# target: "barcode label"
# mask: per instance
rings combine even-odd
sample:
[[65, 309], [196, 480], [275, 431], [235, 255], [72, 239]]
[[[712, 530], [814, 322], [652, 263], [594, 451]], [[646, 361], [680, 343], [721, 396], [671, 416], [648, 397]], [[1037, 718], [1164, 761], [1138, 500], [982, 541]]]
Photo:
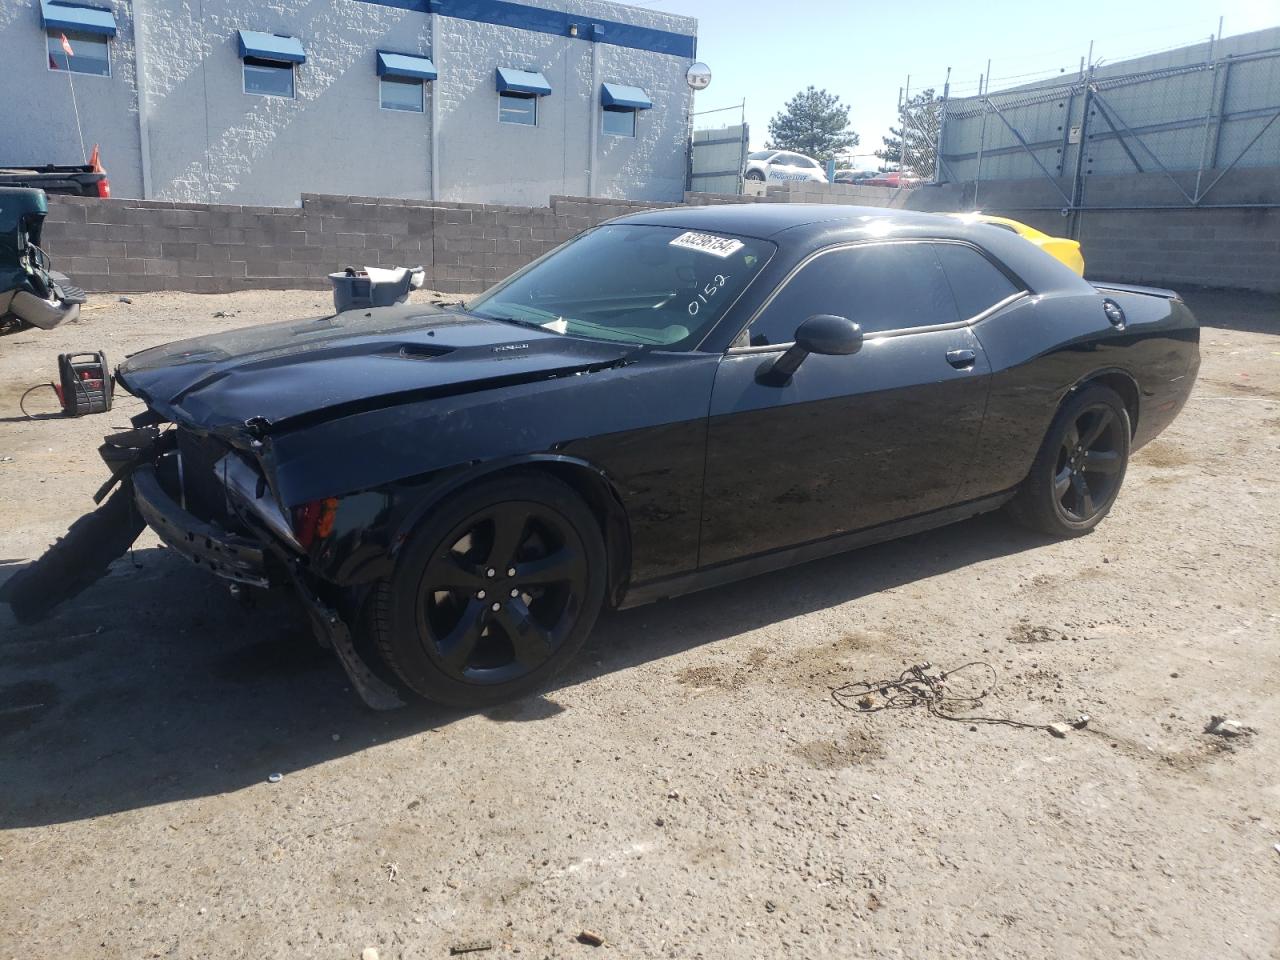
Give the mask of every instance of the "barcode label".
[[720, 258], [726, 258], [743, 248], [744, 244], [736, 239], [695, 232], [686, 232], [670, 241], [670, 245], [692, 249], [711, 254]]

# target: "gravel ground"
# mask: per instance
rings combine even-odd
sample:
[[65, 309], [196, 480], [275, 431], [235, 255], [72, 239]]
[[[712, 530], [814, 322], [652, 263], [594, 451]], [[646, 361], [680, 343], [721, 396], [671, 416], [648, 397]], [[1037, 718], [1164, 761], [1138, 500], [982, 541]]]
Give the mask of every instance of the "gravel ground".
[[[1280, 958], [1280, 593], [1280, 300], [1204, 293], [1190, 299], [1205, 325], [1201, 382], [1179, 421], [1134, 459], [1119, 505], [1095, 534], [1076, 542], [1045, 543], [994, 516], [690, 597], [604, 617], [580, 661], [544, 696], [474, 715], [421, 704], [395, 715], [371, 715], [358, 704], [333, 656], [318, 650], [286, 603], [250, 610], [147, 534], [107, 578], [38, 627], [19, 627], [0, 610], [0, 958], [278, 957], [355, 958], [372, 945], [386, 959], [448, 957], [451, 947], [488, 941], [483, 957], [1020, 957]], [[18, 394], [53, 375], [55, 354], [75, 347], [123, 354], [182, 335], [319, 312], [325, 293], [98, 297], [79, 323], [53, 333], [25, 332], [0, 338], [0, 578], [38, 552], [85, 508], [103, 473], [94, 445], [138, 407], [126, 397], [105, 417], [24, 419]], [[858, 715], [832, 703], [831, 687], [927, 661], [950, 668], [975, 658], [991, 662], [1000, 684], [981, 712], [1038, 723], [1091, 714], [1089, 727], [1058, 740], [1041, 731], [947, 722], [913, 710]], [[1258, 732], [1229, 740], [1202, 732], [1211, 714], [1232, 716]], [[53, 409], [47, 390], [27, 398], [32, 413]], [[583, 929], [604, 937], [600, 948], [575, 941]]]

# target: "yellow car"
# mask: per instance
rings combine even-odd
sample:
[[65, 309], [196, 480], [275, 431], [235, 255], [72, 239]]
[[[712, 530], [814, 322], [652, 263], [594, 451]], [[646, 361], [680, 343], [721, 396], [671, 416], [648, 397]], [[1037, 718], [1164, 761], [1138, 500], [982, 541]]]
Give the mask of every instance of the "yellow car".
[[950, 215], [969, 222], [987, 223], [1018, 234], [1034, 244], [1069, 267], [1079, 276], [1084, 275], [1084, 262], [1079, 243], [1068, 238], [1050, 236], [1028, 225], [1011, 219], [975, 212], [955, 213]]

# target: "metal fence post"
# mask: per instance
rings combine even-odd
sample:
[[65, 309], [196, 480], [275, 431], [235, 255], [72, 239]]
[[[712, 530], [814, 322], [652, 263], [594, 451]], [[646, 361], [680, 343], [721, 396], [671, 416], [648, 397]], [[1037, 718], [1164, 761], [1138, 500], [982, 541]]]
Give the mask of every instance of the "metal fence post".
[[1092, 46], [1091, 41], [1088, 68], [1085, 76], [1079, 140], [1077, 147], [1070, 202], [1070, 214], [1069, 235], [1074, 239], [1079, 240], [1081, 212], [1084, 196], [1084, 175], [1083, 171], [1089, 127], [1089, 119], [1093, 104], [1093, 81], [1095, 68], [1091, 60]]
[[1220, 16], [1217, 33], [1210, 37], [1206, 59], [1206, 72], [1209, 78], [1209, 93], [1204, 117], [1202, 150], [1195, 183], [1193, 203], [1198, 203], [1201, 193], [1200, 189], [1208, 154], [1210, 150], [1210, 127], [1217, 95], [1218, 80], [1214, 62], [1215, 45], [1221, 34], [1223, 20]]
[[940, 113], [938, 130], [936, 138], [937, 142], [935, 150], [934, 183], [942, 182], [943, 152], [945, 141], [946, 125], [950, 83], [951, 67], [948, 66], [942, 98], [939, 108]]
[[1217, 114], [1210, 150], [1207, 162], [1207, 169], [1216, 169], [1221, 141], [1221, 136], [1228, 100], [1228, 90], [1231, 72], [1231, 58], [1229, 54], [1219, 61], [1218, 65], [1221, 73], [1220, 92], [1218, 101]]
[[909, 172], [908, 159], [908, 123], [910, 95], [910, 75], [907, 75], [900, 112], [901, 138], [901, 145], [899, 167], [900, 172]]
[[982, 165], [985, 146], [985, 135], [988, 110], [986, 95], [989, 91], [991, 60], [988, 58], [986, 73], [980, 78], [979, 89], [979, 101], [982, 108], [978, 147], [974, 179], [973, 210], [979, 210], [978, 199], [982, 174]]

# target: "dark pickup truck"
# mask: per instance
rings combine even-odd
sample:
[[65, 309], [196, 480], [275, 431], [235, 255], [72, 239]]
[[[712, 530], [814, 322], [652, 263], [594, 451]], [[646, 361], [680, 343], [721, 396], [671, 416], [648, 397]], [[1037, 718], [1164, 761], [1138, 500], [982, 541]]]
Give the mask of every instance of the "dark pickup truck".
[[110, 183], [106, 173], [97, 161], [97, 148], [90, 163], [79, 165], [0, 166], [0, 186], [41, 189], [46, 193], [105, 198], [110, 198]]

